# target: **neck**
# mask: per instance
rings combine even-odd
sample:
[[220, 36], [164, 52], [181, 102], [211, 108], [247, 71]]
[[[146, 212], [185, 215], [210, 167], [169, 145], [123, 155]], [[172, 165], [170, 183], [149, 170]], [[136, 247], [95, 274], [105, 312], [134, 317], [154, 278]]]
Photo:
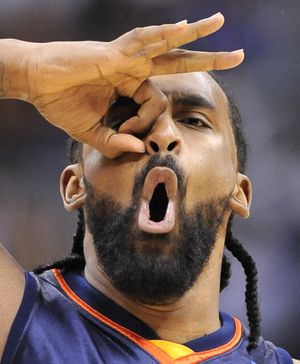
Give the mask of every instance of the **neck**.
[[85, 249], [86, 264], [84, 272], [85, 277], [90, 284], [120, 306], [140, 319], [150, 327], [163, 339], [179, 343], [183, 343], [191, 340], [195, 338], [204, 336], [213, 332], [220, 328], [219, 313], [219, 296], [220, 274], [223, 252], [223, 242], [217, 241], [211, 255], [208, 263], [192, 288], [182, 297], [176, 300], [160, 305], [149, 305], [138, 303], [124, 295], [115, 288], [101, 268], [98, 264], [91, 237], [87, 232], [84, 243]]

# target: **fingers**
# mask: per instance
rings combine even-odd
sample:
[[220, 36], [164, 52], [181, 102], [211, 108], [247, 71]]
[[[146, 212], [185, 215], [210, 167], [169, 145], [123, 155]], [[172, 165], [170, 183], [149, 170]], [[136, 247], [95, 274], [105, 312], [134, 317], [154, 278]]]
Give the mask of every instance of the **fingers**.
[[127, 134], [117, 133], [113, 130], [104, 126], [100, 123], [97, 123], [94, 127], [85, 132], [78, 135], [70, 134], [73, 138], [79, 141], [87, 144], [91, 146], [97, 150], [102, 154], [108, 158], [112, 159], [118, 157], [126, 152], [139, 153], [145, 153], [145, 147], [143, 141], [137, 138], [132, 135]]
[[153, 61], [153, 67], [151, 72], [151, 76], [155, 75], [172, 74], [176, 73], [191, 72], [215, 70], [222, 70], [232, 68], [237, 66], [244, 60], [244, 54], [243, 50], [239, 50], [231, 52], [201, 52], [181, 50], [177, 49], [155, 58]]
[[133, 99], [137, 104], [142, 105], [138, 111], [137, 116], [132, 117], [124, 123], [122, 125], [119, 129], [120, 132], [127, 133], [141, 134], [147, 132], [152, 126], [157, 119], [165, 110], [167, 106], [167, 98], [159, 89], [154, 86], [150, 80], [145, 80], [133, 96]]
[[117, 44], [121, 48], [123, 53], [127, 56], [131, 56], [135, 54], [147, 45], [159, 42], [165, 39], [169, 39], [173, 36], [181, 34], [186, 31], [188, 26], [186, 21], [175, 24], [167, 24], [156, 26], [150, 26], [143, 28], [136, 28], [116, 39], [113, 43]]
[[167, 106], [167, 100], [165, 95], [157, 88], [152, 84], [150, 80], [147, 80], [142, 83], [133, 96], [133, 100], [141, 106], [136, 116], [132, 117], [120, 126], [118, 133], [114, 130], [105, 126], [100, 122], [97, 123], [89, 129], [76, 134], [69, 132], [72, 137], [81, 142], [88, 144], [96, 149], [102, 154], [109, 158], [116, 158], [126, 152], [137, 153], [145, 153], [145, 146], [143, 141], [131, 134], [139, 134], [144, 133], [150, 129], [161, 113], [163, 113]]
[[107, 157], [111, 159], [118, 157], [126, 152], [137, 153], [145, 153], [145, 147], [144, 142], [137, 138], [131, 135], [119, 133], [120, 134], [112, 134], [108, 140], [104, 149], [100, 152]]
[[189, 24], [182, 22], [175, 24], [169, 24], [157, 26], [153, 26], [142, 28], [137, 28], [115, 40], [114, 43], [118, 44], [123, 54], [127, 56], [131, 56], [139, 52], [146, 54], [151, 58], [164, 53], [172, 49], [193, 41], [204, 36], [211, 34], [221, 28], [224, 22], [224, 17], [220, 12], [211, 17]]
[[224, 17], [219, 13], [209, 18], [204, 19], [194, 23], [188, 25], [186, 30], [184, 33], [172, 36], [168, 39], [164, 39], [158, 42], [147, 45], [141, 50], [141, 54], [147, 55], [151, 59], [158, 56], [166, 53], [175, 48], [177, 48], [193, 41], [211, 34], [215, 32], [221, 28], [224, 23]]

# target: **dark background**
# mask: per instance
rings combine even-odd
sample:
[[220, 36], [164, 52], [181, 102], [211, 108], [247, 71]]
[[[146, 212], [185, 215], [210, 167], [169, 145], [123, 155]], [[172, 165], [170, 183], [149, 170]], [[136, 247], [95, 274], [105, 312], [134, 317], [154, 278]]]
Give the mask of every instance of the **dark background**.
[[[109, 1], [91, 0], [0, 0], [0, 37], [42, 42], [54, 40], [110, 40], [137, 26], [174, 22], [185, 19], [191, 22], [220, 11], [225, 15], [226, 22], [221, 32], [189, 45], [189, 49], [222, 50], [245, 49], [246, 60], [238, 69], [222, 72], [241, 109], [251, 150], [248, 172], [254, 187], [254, 198], [251, 218], [247, 220], [237, 220], [235, 226], [236, 234], [256, 259], [260, 273], [260, 295], [263, 317], [263, 333], [265, 337], [286, 348], [295, 357], [300, 359], [300, 344], [299, 310], [300, 292], [299, 278], [300, 270], [300, 195], [299, 142], [300, 132], [299, 65], [300, 45], [299, 0], [246, 1], [158, 0], [113, 0]], [[44, 122], [32, 106], [20, 101], [0, 100], [0, 217], [1, 221], [0, 239], [23, 266], [28, 268], [63, 255], [70, 250], [73, 233], [76, 227], [76, 216], [64, 212], [60, 199], [58, 185], [60, 172], [66, 164], [65, 151], [65, 134]], [[222, 296], [222, 308], [246, 320], [244, 310], [244, 277], [239, 265], [235, 264], [231, 285]]]

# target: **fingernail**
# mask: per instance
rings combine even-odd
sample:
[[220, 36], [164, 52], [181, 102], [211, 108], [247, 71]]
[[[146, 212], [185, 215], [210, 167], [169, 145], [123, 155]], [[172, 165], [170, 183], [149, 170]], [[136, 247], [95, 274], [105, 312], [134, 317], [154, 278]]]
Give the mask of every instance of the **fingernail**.
[[237, 53], [244, 53], [244, 49], [239, 49], [231, 52], [234, 53], [236, 54]]
[[176, 25], [187, 24], [187, 20], [183, 20], [181, 21], [180, 21], [174, 24]]
[[208, 18], [208, 19], [218, 16], [222, 15], [222, 13], [220, 12], [218, 12], [214, 14]]

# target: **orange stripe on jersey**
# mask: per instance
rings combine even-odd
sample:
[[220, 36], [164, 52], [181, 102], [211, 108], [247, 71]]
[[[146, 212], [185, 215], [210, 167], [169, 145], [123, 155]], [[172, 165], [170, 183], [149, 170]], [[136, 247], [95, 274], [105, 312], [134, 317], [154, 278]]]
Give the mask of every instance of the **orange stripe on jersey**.
[[151, 342], [152, 343], [158, 347], [170, 356], [171, 358], [175, 359], [187, 356], [188, 354], [192, 354], [196, 352], [184, 345], [168, 341], [162, 340], [150, 340]]
[[174, 364], [174, 360], [148, 340], [129, 330], [111, 320], [94, 309], [78, 297], [73, 290], [69, 287], [58, 269], [53, 269], [52, 271], [60, 286], [70, 298], [80, 306], [91, 315], [96, 318], [103, 322], [110, 327], [121, 333], [142, 348], [160, 362], [166, 364]]
[[235, 324], [235, 333], [231, 340], [225, 344], [216, 348], [209, 350], [189, 355], [180, 358], [176, 360], [175, 361], [176, 364], [197, 364], [212, 358], [226, 353], [233, 349], [240, 341], [242, 337], [242, 326], [241, 322], [237, 319], [233, 317]]
[[148, 340], [111, 320], [94, 309], [80, 298], [76, 294], [68, 285], [60, 273], [59, 269], [53, 269], [52, 271], [59, 284], [68, 296], [92, 316], [103, 322], [108, 326], [112, 328], [128, 338], [154, 357], [155, 359], [164, 364], [197, 364], [230, 351], [240, 342], [242, 335], [242, 324], [238, 319], [234, 318], [235, 326], [235, 331], [234, 335], [230, 341], [223, 345], [213, 349], [201, 352], [188, 354], [180, 357], [176, 359], [172, 359], [169, 355]]

